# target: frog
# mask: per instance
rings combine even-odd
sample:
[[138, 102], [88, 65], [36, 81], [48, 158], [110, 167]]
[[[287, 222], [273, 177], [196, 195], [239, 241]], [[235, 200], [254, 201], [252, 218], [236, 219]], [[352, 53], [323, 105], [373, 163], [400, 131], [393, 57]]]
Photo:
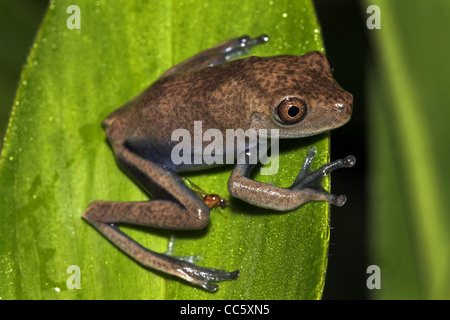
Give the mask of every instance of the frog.
[[[197, 230], [205, 228], [209, 224], [211, 207], [183, 182], [183, 172], [206, 169], [214, 165], [205, 162], [175, 163], [171, 157], [171, 151], [177, 141], [173, 141], [172, 133], [180, 127], [192, 133], [194, 121], [201, 121], [203, 129], [214, 128], [224, 132], [228, 129], [276, 129], [280, 139], [297, 139], [321, 134], [340, 127], [350, 120], [353, 107], [353, 95], [341, 88], [333, 76], [333, 67], [329, 58], [317, 50], [301, 55], [281, 55], [265, 57], [251, 56], [244, 57], [254, 47], [268, 42], [268, 35], [252, 38], [246, 35], [227, 40], [201, 52], [167, 70], [151, 85], [105, 118], [102, 124], [118, 165], [126, 173], [151, 196], [148, 201], [123, 202], [117, 201], [93, 201], [82, 214], [82, 218], [122, 251], [144, 267], [183, 279], [192, 285], [213, 292], [220, 287], [215, 282], [237, 280], [241, 274], [239, 270], [231, 271], [201, 266], [188, 257], [175, 257], [171, 251], [161, 253], [142, 246], [120, 229], [119, 225], [133, 225], [172, 230]], [[284, 212], [289, 212], [311, 201], [325, 201], [341, 207], [346, 201], [346, 195], [335, 195], [328, 192], [321, 186], [323, 178], [336, 169], [353, 167], [356, 160], [352, 155], [326, 164], [314, 171], [310, 169], [317, 152], [316, 147], [310, 147], [297, 176], [290, 187], [286, 188], [253, 180], [250, 175], [257, 164], [247, 160], [235, 164], [228, 181], [228, 189], [231, 196], [259, 207]]]

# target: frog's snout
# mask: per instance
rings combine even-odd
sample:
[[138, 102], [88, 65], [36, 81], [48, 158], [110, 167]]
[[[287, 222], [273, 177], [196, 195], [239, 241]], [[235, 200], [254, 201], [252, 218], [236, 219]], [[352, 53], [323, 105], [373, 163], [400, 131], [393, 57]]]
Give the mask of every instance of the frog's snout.
[[353, 107], [353, 95], [347, 92], [346, 93], [341, 102], [335, 104], [335, 107], [339, 113], [341, 113], [344, 118], [350, 118], [352, 113]]

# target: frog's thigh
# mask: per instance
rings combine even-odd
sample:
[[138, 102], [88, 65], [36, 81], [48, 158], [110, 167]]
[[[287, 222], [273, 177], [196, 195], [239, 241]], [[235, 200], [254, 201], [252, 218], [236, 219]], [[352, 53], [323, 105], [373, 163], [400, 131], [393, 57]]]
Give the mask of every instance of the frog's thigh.
[[83, 216], [89, 221], [99, 221], [105, 223], [122, 223], [133, 224], [170, 229], [199, 229], [204, 227], [209, 221], [209, 208], [191, 189], [186, 186], [181, 177], [174, 172], [164, 168], [150, 161], [145, 159], [123, 147], [115, 147], [116, 157], [121, 167], [139, 183], [142, 187], [155, 196], [155, 191], [159, 190], [157, 199], [149, 201], [139, 202], [93, 202]]
[[[180, 264], [185, 264], [177, 260], [152, 251], [145, 248], [119, 230], [116, 224], [130, 224], [173, 229], [199, 229], [204, 227], [209, 221], [209, 212], [207, 209], [203, 215], [195, 215], [196, 211], [189, 211], [175, 202], [167, 200], [154, 200], [143, 202], [109, 202], [101, 201], [93, 202], [83, 214], [84, 219], [123, 251], [143, 265], [149, 267], [172, 274], [176, 275], [183, 278], [183, 274], [179, 275]], [[192, 264], [185, 267], [193, 269]]]
[[173, 202], [164, 200], [155, 200], [144, 202], [109, 202], [99, 201], [91, 203], [87, 210], [83, 214], [83, 218], [114, 244], [126, 253], [144, 266], [152, 268], [184, 278], [183, 274], [179, 274], [180, 265], [193, 269], [193, 266], [156, 252], [149, 250], [145, 248], [122, 232], [116, 225], [121, 223], [158, 227], [177, 229], [189, 229], [202, 228], [208, 220], [204, 219], [195, 219], [181, 206]]
[[187, 210], [203, 220], [209, 218], [209, 209], [205, 203], [184, 183], [183, 178], [173, 171], [163, 167], [132, 152], [127, 147], [116, 147], [114, 149], [117, 160], [122, 169], [126, 172], [148, 192], [152, 194], [154, 198], [163, 199], [170, 199], [180, 204]]
[[204, 228], [209, 220], [209, 213], [206, 212], [202, 215], [196, 215], [202, 209], [194, 210], [190, 212], [182, 206], [173, 201], [165, 200], [153, 200], [141, 202], [125, 202], [97, 201], [90, 204], [88, 208], [83, 214], [83, 218], [90, 223], [117, 224], [127, 224], [178, 230], [191, 230]]

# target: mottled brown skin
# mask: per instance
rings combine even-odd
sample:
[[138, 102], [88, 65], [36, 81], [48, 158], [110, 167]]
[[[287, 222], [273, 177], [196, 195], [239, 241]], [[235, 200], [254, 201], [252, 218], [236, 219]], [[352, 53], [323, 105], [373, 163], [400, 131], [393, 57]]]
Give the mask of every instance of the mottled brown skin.
[[[221, 204], [215, 198], [201, 198], [185, 184], [177, 172], [205, 168], [207, 164], [175, 165], [171, 160], [171, 149], [179, 141], [171, 142], [171, 136], [174, 129], [185, 128], [192, 133], [194, 121], [202, 121], [203, 131], [211, 128], [220, 129], [224, 134], [226, 129], [279, 129], [280, 138], [297, 138], [318, 134], [341, 126], [350, 119], [352, 108], [352, 96], [341, 88], [332, 76], [332, 69], [327, 58], [319, 52], [310, 52], [303, 56], [251, 57], [226, 63], [228, 56], [267, 41], [264, 37], [253, 39], [244, 36], [220, 44], [168, 70], [159, 80], [128, 103], [105, 119], [103, 124], [119, 165], [146, 190], [154, 197], [151, 201], [139, 202], [93, 202], [83, 214], [83, 218], [126, 253], [145, 266], [177, 276], [211, 291], [217, 290], [217, 285], [208, 282], [237, 279], [239, 271], [231, 272], [201, 267], [165, 254], [157, 253], [144, 248], [117, 229], [117, 224], [131, 224], [171, 229], [201, 229], [209, 222], [210, 208]], [[236, 165], [229, 179], [228, 187], [232, 195], [258, 206], [283, 211], [292, 210], [309, 201], [327, 201], [342, 206], [346, 197], [333, 195], [320, 188], [321, 179], [334, 169], [353, 166], [355, 159], [351, 156], [331, 163], [314, 172], [310, 172], [311, 163], [315, 155], [315, 149], [311, 149], [297, 178], [290, 188], [282, 188], [251, 180], [249, 175], [254, 165], [248, 163]], [[291, 123], [283, 117], [279, 106], [287, 101], [289, 109], [292, 101], [301, 102], [301, 121]], [[204, 147], [210, 142], [204, 142]]]

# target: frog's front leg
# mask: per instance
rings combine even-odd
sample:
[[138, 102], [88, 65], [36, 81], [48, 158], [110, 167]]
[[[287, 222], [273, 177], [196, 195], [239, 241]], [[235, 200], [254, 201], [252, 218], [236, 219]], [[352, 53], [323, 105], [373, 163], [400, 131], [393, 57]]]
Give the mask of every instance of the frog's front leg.
[[323, 178], [335, 169], [352, 167], [356, 161], [354, 156], [347, 156], [346, 158], [337, 160], [323, 166], [314, 172], [310, 172], [310, 168], [313, 160], [316, 154], [316, 150], [313, 146], [308, 152], [301, 170], [291, 187], [287, 188], [283, 188], [252, 180], [249, 177], [251, 170], [256, 166], [248, 163], [236, 165], [230, 177], [228, 184], [228, 189], [233, 196], [260, 207], [281, 211], [286, 211], [293, 210], [310, 201], [327, 201], [337, 206], [341, 206], [346, 202], [346, 197], [342, 195], [338, 196], [326, 192], [320, 185]]
[[239, 276], [239, 271], [230, 272], [209, 268], [204, 268], [169, 255], [154, 252], [143, 247], [118, 229], [118, 224], [129, 224], [179, 230], [199, 229], [204, 227], [209, 221], [209, 207], [189, 189], [177, 174], [140, 157], [126, 148], [115, 149], [117, 159], [120, 165], [147, 190], [158, 189], [162, 191], [157, 194], [160, 198], [142, 202], [107, 202], [101, 201], [93, 202], [83, 214], [83, 218], [119, 248], [144, 266], [177, 276], [189, 282], [211, 291], [217, 290], [218, 286], [208, 282], [213, 281], [233, 280]]

